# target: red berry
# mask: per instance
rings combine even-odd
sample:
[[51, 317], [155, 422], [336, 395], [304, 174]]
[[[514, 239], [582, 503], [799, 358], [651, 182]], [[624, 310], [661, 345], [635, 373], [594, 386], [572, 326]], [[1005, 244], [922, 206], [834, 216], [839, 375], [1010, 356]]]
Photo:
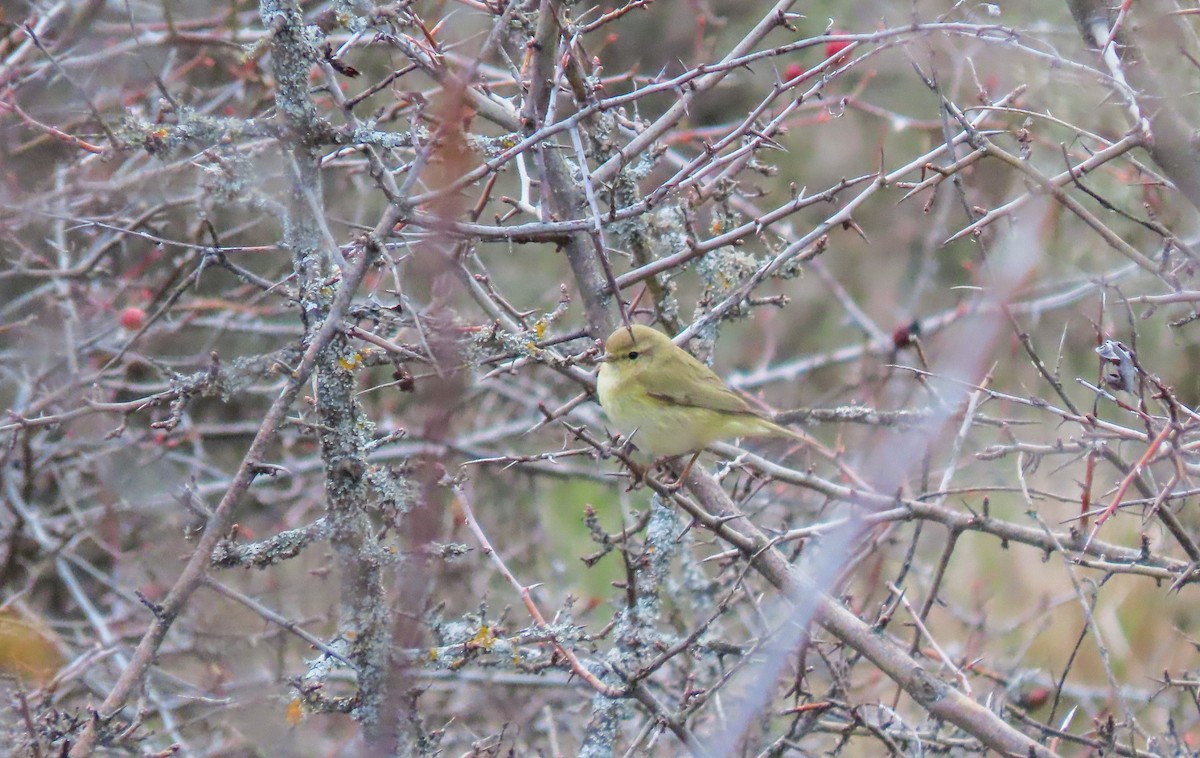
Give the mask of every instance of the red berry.
[[785, 69], [783, 77], [784, 82], [788, 82], [798, 77], [804, 73], [804, 68], [800, 65], [796, 63], [790, 63]]
[[[824, 49], [825, 59], [834, 58], [842, 54], [853, 43], [843, 40], [832, 40], [825, 43]], [[846, 60], [848, 56], [844, 55], [836, 61], [839, 65]], [[841, 32], [834, 31], [833, 34], [840, 34]]]
[[1047, 703], [1050, 699], [1052, 693], [1048, 688], [1039, 686], [1031, 689], [1027, 692], [1022, 694], [1017, 700], [1020, 706], [1030, 710], [1039, 708]]
[[892, 339], [894, 348], [899, 349], [907, 347], [913, 344], [916, 339], [920, 336], [920, 322], [915, 320], [910, 323], [899, 327], [894, 330], [892, 334]]
[[122, 327], [131, 331], [139, 329], [145, 324], [146, 314], [143, 309], [131, 306], [126, 308], [121, 312], [119, 321]]

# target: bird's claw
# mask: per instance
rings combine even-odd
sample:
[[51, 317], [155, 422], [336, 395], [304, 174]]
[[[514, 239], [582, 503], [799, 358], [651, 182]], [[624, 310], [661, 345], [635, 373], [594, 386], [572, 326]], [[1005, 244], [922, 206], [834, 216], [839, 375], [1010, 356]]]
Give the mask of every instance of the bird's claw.
[[684, 483], [682, 478], [677, 478], [673, 481], [662, 485], [663, 489], [669, 494], [674, 494], [680, 491], [683, 487]]

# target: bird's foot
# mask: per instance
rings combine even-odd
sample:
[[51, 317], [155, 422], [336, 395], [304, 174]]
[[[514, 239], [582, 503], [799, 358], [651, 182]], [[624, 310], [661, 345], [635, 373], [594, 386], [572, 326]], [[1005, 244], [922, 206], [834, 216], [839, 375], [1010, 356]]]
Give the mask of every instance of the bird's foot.
[[674, 494], [678, 492], [683, 488], [684, 484], [682, 477], [679, 477], [668, 483], [662, 484], [663, 488], [667, 494]]
[[[674, 494], [682, 489], [686, 478], [694, 461], [694, 457], [692, 458], [679, 475], [675, 476], [672, 481], [663, 483], [663, 489], [669, 494]], [[668, 463], [676, 457], [673, 456], [665, 456], [657, 460], [654, 465], [660, 470], [667, 473], [671, 473]]]

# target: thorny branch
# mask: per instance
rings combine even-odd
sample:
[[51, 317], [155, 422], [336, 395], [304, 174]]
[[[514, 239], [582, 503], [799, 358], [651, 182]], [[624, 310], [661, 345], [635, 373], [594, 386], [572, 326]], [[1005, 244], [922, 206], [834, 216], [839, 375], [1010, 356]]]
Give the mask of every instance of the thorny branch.
[[[0, 582], [0, 667], [12, 706], [0, 720], [7, 743], [32, 755], [305, 750], [415, 755], [917, 753], [1048, 755], [1077, 746], [1124, 755], [1183, 754], [1200, 735], [1191, 609], [1199, 577], [1200, 430], [1193, 332], [1200, 316], [1193, 223], [1200, 199], [1191, 80], [1200, 62], [1200, 15], [1165, 3], [912, 6], [892, 19], [853, 5], [827, 24], [791, 2], [605, 2], [594, 8], [552, 0], [469, 0], [317, 5], [265, 0], [181, 7], [55, 2], [24, 6], [0, 25], [0, 399]], [[814, 441], [716, 443], [676, 492], [593, 403], [598, 339], [630, 321], [654, 323], [714, 366], [755, 405]]]

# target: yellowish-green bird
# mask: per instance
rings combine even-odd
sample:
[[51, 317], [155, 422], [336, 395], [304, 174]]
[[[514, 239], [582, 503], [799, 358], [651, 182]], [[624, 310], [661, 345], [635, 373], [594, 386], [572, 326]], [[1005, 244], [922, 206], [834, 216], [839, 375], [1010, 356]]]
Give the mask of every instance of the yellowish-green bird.
[[[710, 369], [659, 331], [644, 325], [621, 326], [607, 339], [598, 375], [597, 388], [600, 403], [610, 420], [622, 433], [631, 434], [635, 444], [649, 454], [666, 457], [701, 451], [712, 442], [746, 436], [785, 436], [809, 443], [809, 438], [772, 422], [757, 412], [740, 396], [734, 392]], [[684, 477], [697, 456], [692, 457], [680, 478]]]

